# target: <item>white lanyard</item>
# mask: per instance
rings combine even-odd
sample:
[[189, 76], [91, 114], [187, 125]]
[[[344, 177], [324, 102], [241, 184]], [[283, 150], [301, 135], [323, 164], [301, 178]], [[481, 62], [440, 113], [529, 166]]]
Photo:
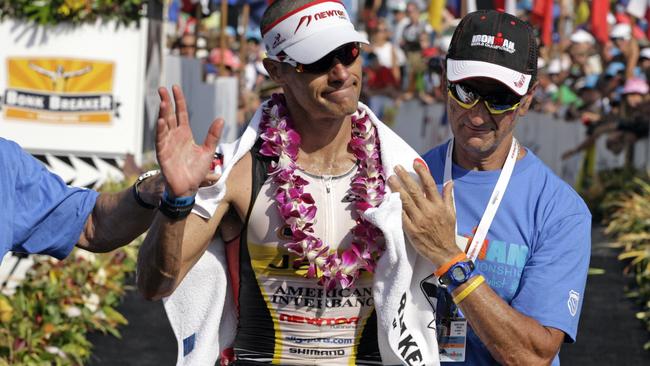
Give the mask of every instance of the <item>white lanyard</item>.
[[[519, 145], [514, 136], [510, 150], [486, 208], [481, 219], [477, 230], [474, 235], [467, 254], [468, 258], [475, 262], [480, 251], [496, 213], [511, 177], [519, 152]], [[454, 141], [453, 136], [448, 145], [445, 163], [444, 174], [444, 185], [452, 180], [452, 160]], [[455, 211], [455, 201], [453, 191], [452, 192], [452, 200], [454, 204]], [[456, 236], [458, 231], [456, 222]]]

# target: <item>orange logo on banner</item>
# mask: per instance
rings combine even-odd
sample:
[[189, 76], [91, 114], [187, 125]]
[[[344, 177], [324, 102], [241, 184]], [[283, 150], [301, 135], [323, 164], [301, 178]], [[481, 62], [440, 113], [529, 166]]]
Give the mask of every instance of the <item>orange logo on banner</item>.
[[110, 62], [61, 58], [29, 58], [9, 57], [7, 61], [7, 77], [8, 83], [4, 98], [4, 115], [6, 119], [29, 120], [33, 121], [65, 123], [110, 123], [115, 110], [113, 94], [113, 80], [114, 64]]

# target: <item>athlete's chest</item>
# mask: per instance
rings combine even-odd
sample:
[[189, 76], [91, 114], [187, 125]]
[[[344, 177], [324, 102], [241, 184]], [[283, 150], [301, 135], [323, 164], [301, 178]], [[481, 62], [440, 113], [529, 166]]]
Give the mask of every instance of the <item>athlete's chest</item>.
[[[316, 176], [300, 171], [296, 173], [308, 182], [304, 189], [313, 199], [316, 210], [313, 220], [313, 227], [314, 236], [321, 239], [323, 243], [333, 249], [348, 246], [352, 239], [351, 229], [355, 226], [358, 215], [354, 210], [353, 199], [350, 186], [356, 169], [352, 169], [348, 173], [334, 177], [330, 176]], [[281, 215], [276, 197], [278, 186], [269, 179], [267, 179], [253, 200], [247, 227], [247, 240], [249, 244], [262, 246], [268, 250], [283, 252], [282, 246], [291, 240], [289, 224]]]

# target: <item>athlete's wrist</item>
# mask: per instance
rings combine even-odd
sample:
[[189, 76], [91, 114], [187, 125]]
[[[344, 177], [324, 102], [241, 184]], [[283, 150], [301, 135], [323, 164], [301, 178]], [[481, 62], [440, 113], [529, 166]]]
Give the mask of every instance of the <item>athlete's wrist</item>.
[[178, 220], [186, 218], [191, 212], [193, 208], [195, 201], [195, 195], [175, 197], [165, 188], [159, 209], [161, 213], [170, 219], [174, 220]]
[[178, 198], [182, 199], [188, 197], [195, 197], [198, 192], [198, 187], [190, 187], [187, 191], [181, 192], [177, 194], [167, 182], [165, 182], [163, 193], [163, 198], [167, 198], [168, 200], [173, 201]]

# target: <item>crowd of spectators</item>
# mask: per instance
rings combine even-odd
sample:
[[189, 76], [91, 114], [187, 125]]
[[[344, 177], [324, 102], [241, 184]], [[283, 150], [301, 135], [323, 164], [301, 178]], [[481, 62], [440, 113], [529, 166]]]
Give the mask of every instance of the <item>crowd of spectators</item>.
[[[627, 12], [624, 3], [611, 5], [607, 20], [609, 39], [605, 42], [596, 39], [584, 7], [587, 1], [559, 1], [555, 6], [553, 42], [549, 46], [540, 42], [537, 79], [539, 83], [532, 108], [536, 111], [564, 119], [569, 123], [584, 123], [587, 132], [585, 141], [563, 155], [567, 158], [592, 146], [600, 136], [607, 138], [607, 147], [615, 153], [625, 152], [627, 164], [633, 161], [634, 142], [648, 137], [650, 106], [648, 83], [650, 75], [650, 44], [647, 37], [649, 24], [643, 19], [637, 19]], [[390, 125], [403, 102], [408, 101], [430, 104], [443, 101], [447, 94], [443, 82], [443, 64], [452, 33], [461, 16], [457, 1], [449, 1], [434, 25], [431, 20], [430, 1], [382, 0], [343, 0], [352, 18], [367, 35], [371, 43], [363, 49], [364, 69], [364, 83], [362, 99], [376, 114]], [[252, 21], [246, 31], [236, 24], [225, 27], [226, 48], [221, 50], [219, 29], [211, 29], [189, 15], [179, 22], [171, 51], [184, 56], [201, 58], [204, 62], [206, 81], [214, 80], [215, 76], [237, 76], [240, 81], [239, 123], [243, 126], [263, 100], [278, 88], [268, 78], [261, 61], [264, 57], [264, 47], [256, 24]], [[516, 15], [535, 24], [541, 36], [541, 25], [535, 22], [533, 11], [534, 1], [518, 2]], [[235, 5], [228, 8], [237, 15], [241, 8]], [[229, 19], [238, 19], [230, 13]]]

